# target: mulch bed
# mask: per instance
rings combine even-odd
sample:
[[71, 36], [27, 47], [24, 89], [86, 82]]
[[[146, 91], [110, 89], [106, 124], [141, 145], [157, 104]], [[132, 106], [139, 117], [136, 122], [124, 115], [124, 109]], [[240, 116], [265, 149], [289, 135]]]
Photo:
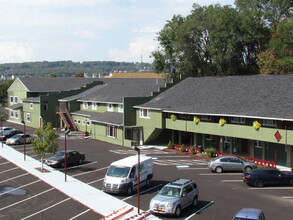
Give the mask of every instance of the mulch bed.
[[47, 173], [50, 172], [50, 171], [44, 168], [43, 169], [40, 167], [36, 168], [35, 169], [43, 173]]

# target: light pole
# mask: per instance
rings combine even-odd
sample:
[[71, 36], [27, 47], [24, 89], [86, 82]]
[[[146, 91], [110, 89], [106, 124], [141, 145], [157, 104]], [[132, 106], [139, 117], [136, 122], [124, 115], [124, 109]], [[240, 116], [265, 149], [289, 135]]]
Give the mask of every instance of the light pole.
[[24, 162], [26, 159], [26, 126], [24, 120], [21, 121], [21, 122], [24, 126], [24, 130], [23, 128], [24, 132]]
[[138, 214], [140, 214], [140, 148], [138, 147], [136, 142], [133, 142], [133, 144], [132, 148], [137, 151], [138, 159], [137, 175], [137, 206]]
[[65, 178], [65, 182], [67, 182], [67, 141], [66, 136], [69, 134], [70, 130], [68, 127], [65, 131], [64, 135], [65, 139], [64, 138], [65, 142], [65, 147], [64, 152], [65, 150], [64, 161], [64, 168]]
[[[3, 132], [4, 132], [2, 120], [1, 121], [1, 137], [5, 138], [2, 136], [4, 135]], [[3, 138], [1, 142], [2, 142], [2, 149], [3, 147]]]

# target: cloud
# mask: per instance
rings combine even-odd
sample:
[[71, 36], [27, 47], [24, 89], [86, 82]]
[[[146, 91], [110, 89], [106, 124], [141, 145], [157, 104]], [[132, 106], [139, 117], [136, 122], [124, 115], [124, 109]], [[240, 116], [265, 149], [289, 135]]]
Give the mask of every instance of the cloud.
[[157, 48], [158, 44], [154, 39], [152, 35], [149, 36], [141, 37], [134, 38], [129, 44], [129, 48], [125, 51], [116, 49], [109, 49], [108, 52], [110, 56], [111, 57], [112, 57], [114, 61], [118, 61], [135, 62], [141, 61], [150, 63], [154, 59], [150, 58], [150, 56], [151, 52], [155, 50]]
[[33, 46], [27, 43], [6, 42], [0, 42], [0, 63], [17, 62], [24, 62], [29, 61], [32, 59], [34, 48]]

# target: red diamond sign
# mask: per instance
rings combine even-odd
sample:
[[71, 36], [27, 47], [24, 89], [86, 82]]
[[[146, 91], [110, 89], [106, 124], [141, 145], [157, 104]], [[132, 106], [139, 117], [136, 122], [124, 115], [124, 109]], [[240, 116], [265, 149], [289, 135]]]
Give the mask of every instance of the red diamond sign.
[[278, 132], [280, 131], [277, 131], [274, 136], [275, 136], [276, 140], [279, 142], [282, 137], [280, 133]]

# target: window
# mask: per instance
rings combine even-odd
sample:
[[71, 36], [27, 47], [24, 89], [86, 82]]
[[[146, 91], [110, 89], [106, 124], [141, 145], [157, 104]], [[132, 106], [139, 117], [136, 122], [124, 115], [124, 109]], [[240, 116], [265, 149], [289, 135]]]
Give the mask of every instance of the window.
[[150, 118], [150, 110], [148, 109], [140, 109], [140, 117], [143, 118]]
[[10, 96], [10, 103], [14, 103], [14, 97], [12, 96]]
[[28, 104], [30, 105], [30, 109], [33, 109], [33, 103]]
[[107, 131], [106, 129], [107, 134], [105, 134], [109, 137], [113, 137], [116, 138], [116, 127], [115, 126], [107, 125]]
[[98, 103], [92, 103], [92, 110], [97, 110], [98, 105], [96, 104]]
[[48, 103], [44, 103], [43, 106], [43, 110], [46, 111], [48, 110]]
[[123, 112], [123, 104], [118, 104], [118, 112]]
[[13, 118], [14, 118], [14, 111], [10, 111], [10, 117]]
[[15, 111], [14, 114], [14, 116], [17, 120], [18, 118], [18, 111]]
[[26, 113], [26, 121], [29, 122], [31, 121], [31, 114], [30, 113]]
[[88, 103], [87, 102], [83, 102], [83, 107], [84, 109], [88, 109]]
[[82, 125], [85, 125], [86, 124], [85, 120], [82, 120]]
[[77, 120], [77, 123], [80, 124], [82, 122], [79, 120]]
[[76, 125], [77, 121], [77, 120], [75, 119], [73, 120]]
[[18, 97], [16, 95], [14, 98], [14, 102], [17, 103], [18, 103]]
[[240, 124], [238, 123], [242, 124], [245, 124], [245, 118], [233, 117], [231, 117], [231, 123], [235, 123]]
[[272, 127], [276, 126], [276, 121], [274, 120], [269, 120], [263, 119], [263, 125], [267, 126], [271, 126]]
[[114, 104], [107, 104], [107, 111], [112, 112], [113, 112], [113, 108], [114, 110], [113, 105]]
[[86, 124], [87, 122], [87, 126], [90, 126], [90, 122], [87, 120]]

